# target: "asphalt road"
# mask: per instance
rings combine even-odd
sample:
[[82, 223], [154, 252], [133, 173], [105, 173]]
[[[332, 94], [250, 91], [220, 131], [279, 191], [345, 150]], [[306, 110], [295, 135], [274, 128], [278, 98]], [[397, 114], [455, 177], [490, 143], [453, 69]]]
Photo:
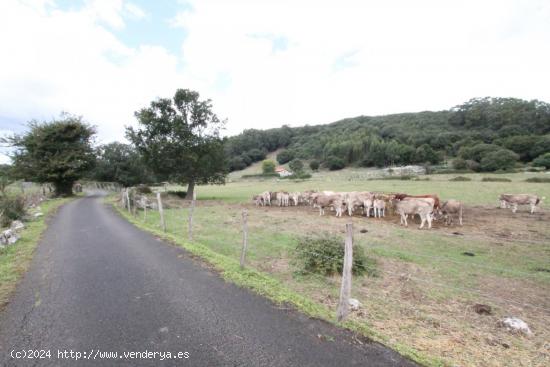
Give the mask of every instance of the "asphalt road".
[[[112, 366], [409, 366], [416, 365], [377, 343], [358, 343], [351, 334], [322, 321], [311, 319], [295, 311], [281, 308], [262, 297], [228, 283], [182, 250], [139, 230], [118, 216], [96, 196], [89, 196], [64, 205], [51, 222], [37, 250], [29, 271], [19, 285], [10, 303], [0, 315], [0, 363], [4, 366], [84, 366], [89, 365]], [[105, 360], [105, 352], [119, 353]], [[28, 358], [16, 359], [11, 357], [26, 354]], [[169, 353], [176, 358], [160, 360]], [[139, 352], [132, 357], [122, 353]], [[28, 359], [29, 351], [37, 358]]]

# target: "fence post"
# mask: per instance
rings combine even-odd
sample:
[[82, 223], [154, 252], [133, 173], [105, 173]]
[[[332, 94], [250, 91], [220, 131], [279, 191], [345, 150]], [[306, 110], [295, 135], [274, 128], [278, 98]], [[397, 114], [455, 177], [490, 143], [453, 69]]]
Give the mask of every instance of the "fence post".
[[144, 196], [143, 204], [144, 206], [144, 222], [146, 222], [147, 218], [147, 207], [148, 201], [146, 196]]
[[160, 192], [157, 192], [157, 199], [160, 216], [161, 224], [163, 231], [166, 232], [166, 226], [164, 218], [164, 214], [162, 204], [161, 196]]
[[242, 213], [243, 225], [243, 243], [241, 255], [240, 260], [240, 266], [242, 270], [244, 267], [245, 257], [247, 249], [248, 235], [247, 220], [248, 214], [246, 209], [243, 209]]
[[125, 196], [126, 196], [127, 209], [130, 214], [131, 212], [131, 206], [129, 194], [129, 188], [126, 188]]
[[342, 321], [346, 318], [350, 311], [349, 301], [351, 294], [352, 273], [353, 255], [353, 228], [352, 223], [346, 224], [346, 228], [345, 251], [341, 285], [339, 302], [337, 310], [337, 318], [338, 322]]
[[137, 205], [136, 196], [136, 192], [135, 188], [132, 192], [132, 198], [134, 205], [132, 209], [132, 213], [134, 217], [135, 216], [137, 215]]
[[194, 200], [191, 200], [189, 211], [188, 224], [188, 238], [191, 243], [193, 240], [193, 215], [195, 204], [195, 198], [192, 199]]
[[121, 199], [122, 207], [125, 208], [126, 208], [125, 198], [125, 194], [124, 191], [121, 190]]

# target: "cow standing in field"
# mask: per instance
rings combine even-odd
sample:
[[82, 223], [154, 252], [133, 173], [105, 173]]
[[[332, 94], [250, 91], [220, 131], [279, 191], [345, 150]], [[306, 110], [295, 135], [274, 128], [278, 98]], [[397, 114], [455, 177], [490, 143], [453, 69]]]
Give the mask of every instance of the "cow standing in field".
[[278, 201], [278, 205], [281, 206], [289, 206], [290, 197], [288, 193], [289, 192], [277, 192], [276, 195], [276, 200]]
[[374, 216], [376, 219], [376, 217], [380, 218], [385, 216], [385, 212], [386, 204], [384, 200], [380, 199], [375, 199], [373, 203], [374, 212]]
[[463, 224], [463, 204], [457, 200], [451, 199], [444, 202], [441, 207], [440, 211], [439, 211], [445, 220], [446, 225], [451, 225], [453, 221], [453, 217], [454, 215], [458, 216], [460, 226], [464, 225]]
[[292, 204], [292, 205], [297, 206], [299, 205], [301, 194], [298, 192], [294, 192], [289, 194], [290, 200]]
[[315, 196], [313, 200], [313, 206], [319, 208], [319, 214], [320, 216], [324, 215], [324, 209], [327, 207], [333, 207], [336, 212], [336, 217], [341, 217], [344, 205], [344, 201], [341, 195], [325, 195], [321, 194]]
[[400, 216], [400, 224], [408, 227], [408, 223], [407, 221], [408, 215], [413, 215], [418, 214], [421, 219], [421, 224], [419, 228], [422, 229], [425, 223], [428, 222], [428, 228], [431, 229], [432, 220], [433, 204], [425, 200], [409, 198], [405, 200], [395, 200], [394, 205], [395, 210]]
[[438, 209], [440, 209], [440, 200], [438, 196], [434, 194], [418, 195], [411, 195], [400, 193], [396, 194], [393, 195], [393, 196], [395, 200], [403, 200], [407, 198], [416, 198], [421, 199], [430, 198], [434, 200], [434, 204], [433, 208], [437, 210]]
[[517, 211], [518, 205], [530, 205], [530, 213], [533, 214], [541, 201], [545, 199], [544, 197], [540, 198], [536, 195], [530, 194], [501, 194], [499, 198], [501, 203], [501, 207], [506, 207], [508, 206], [512, 208], [512, 212], [514, 213]]

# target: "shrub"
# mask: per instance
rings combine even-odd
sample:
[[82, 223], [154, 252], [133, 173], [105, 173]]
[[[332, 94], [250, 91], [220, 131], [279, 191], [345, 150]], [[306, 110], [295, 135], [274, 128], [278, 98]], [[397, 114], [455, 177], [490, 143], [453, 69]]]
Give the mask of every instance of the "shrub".
[[312, 160], [309, 164], [310, 169], [314, 171], [318, 170], [320, 166], [320, 165], [319, 161], [315, 160]]
[[10, 225], [11, 221], [16, 220], [21, 220], [25, 214], [25, 199], [21, 196], [14, 196], [16, 197], [8, 196], [0, 196], [0, 227], [4, 227]]
[[525, 180], [526, 182], [535, 183], [550, 183], [550, 177], [532, 177]]
[[[294, 251], [294, 262], [300, 269], [299, 271], [303, 273], [314, 273], [328, 276], [342, 273], [344, 256], [344, 239], [331, 235], [327, 235], [322, 237], [316, 236], [307, 236], [300, 238]], [[362, 275], [366, 273], [369, 275], [375, 275], [374, 265], [374, 261], [366, 257], [363, 248], [356, 245], [353, 248], [353, 261], [352, 272], [356, 275]]]
[[511, 182], [511, 179], [502, 177], [483, 177], [481, 181], [484, 182]]
[[449, 181], [456, 182], [467, 181], [471, 181], [472, 179], [468, 177], [462, 176], [459, 176], [449, 179]]
[[547, 169], [550, 169], [550, 153], [546, 153], [546, 154], [541, 155], [534, 160], [533, 161], [533, 166], [539, 167], [543, 167]]
[[466, 160], [462, 158], [457, 158], [452, 161], [452, 166], [453, 168], [458, 170], [467, 169], [468, 167]]
[[240, 177], [244, 179], [251, 178], [268, 178], [279, 177], [279, 174], [275, 173], [266, 173], [262, 174], [251, 174], [243, 175]]
[[330, 170], [339, 170], [345, 167], [345, 163], [341, 158], [333, 156], [329, 156], [326, 161], [326, 165], [329, 169]]
[[297, 173], [287, 176], [281, 177], [281, 179], [308, 179], [312, 177], [312, 175], [307, 173]]
[[501, 150], [494, 151], [487, 154], [482, 158], [480, 163], [482, 171], [488, 171], [507, 170], [513, 168], [520, 157], [515, 153], [507, 149], [499, 149]]
[[275, 169], [276, 165], [274, 161], [270, 160], [264, 160], [262, 163], [262, 170], [263, 174], [270, 174], [275, 173]]
[[480, 165], [477, 161], [471, 160], [466, 160], [467, 169], [468, 169], [472, 171], [479, 171], [480, 169]]
[[149, 186], [145, 185], [138, 185], [136, 188], [136, 192], [139, 194], [151, 194], [152, 192], [151, 188]]
[[416, 178], [416, 176], [406, 175], [398, 175], [394, 176], [386, 176], [378, 178], [373, 178], [369, 180], [412, 180], [414, 176], [415, 180]]
[[171, 195], [176, 196], [180, 198], [185, 199], [187, 194], [187, 192], [182, 190], [180, 191], [167, 191], [166, 195]]
[[302, 161], [298, 159], [293, 159], [289, 164], [289, 168], [296, 174], [298, 174], [302, 172], [304, 168], [304, 165]]
[[294, 158], [294, 154], [292, 151], [288, 150], [284, 150], [277, 154], [276, 158], [277, 160], [280, 164], [284, 164], [289, 162]]

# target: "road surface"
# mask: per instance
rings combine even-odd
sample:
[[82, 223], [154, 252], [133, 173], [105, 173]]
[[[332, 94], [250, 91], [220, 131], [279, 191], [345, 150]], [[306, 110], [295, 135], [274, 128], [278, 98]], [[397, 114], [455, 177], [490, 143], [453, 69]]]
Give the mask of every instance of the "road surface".
[[264, 298], [226, 282], [183, 250], [159, 240], [128, 223], [102, 202], [100, 195], [91, 195], [63, 206], [51, 222], [38, 247], [29, 271], [19, 285], [10, 303], [0, 315], [0, 365], [5, 366], [275, 366], [411, 366], [416, 365], [377, 343], [358, 343], [351, 334], [322, 321], [310, 319], [298, 312], [279, 307]]

